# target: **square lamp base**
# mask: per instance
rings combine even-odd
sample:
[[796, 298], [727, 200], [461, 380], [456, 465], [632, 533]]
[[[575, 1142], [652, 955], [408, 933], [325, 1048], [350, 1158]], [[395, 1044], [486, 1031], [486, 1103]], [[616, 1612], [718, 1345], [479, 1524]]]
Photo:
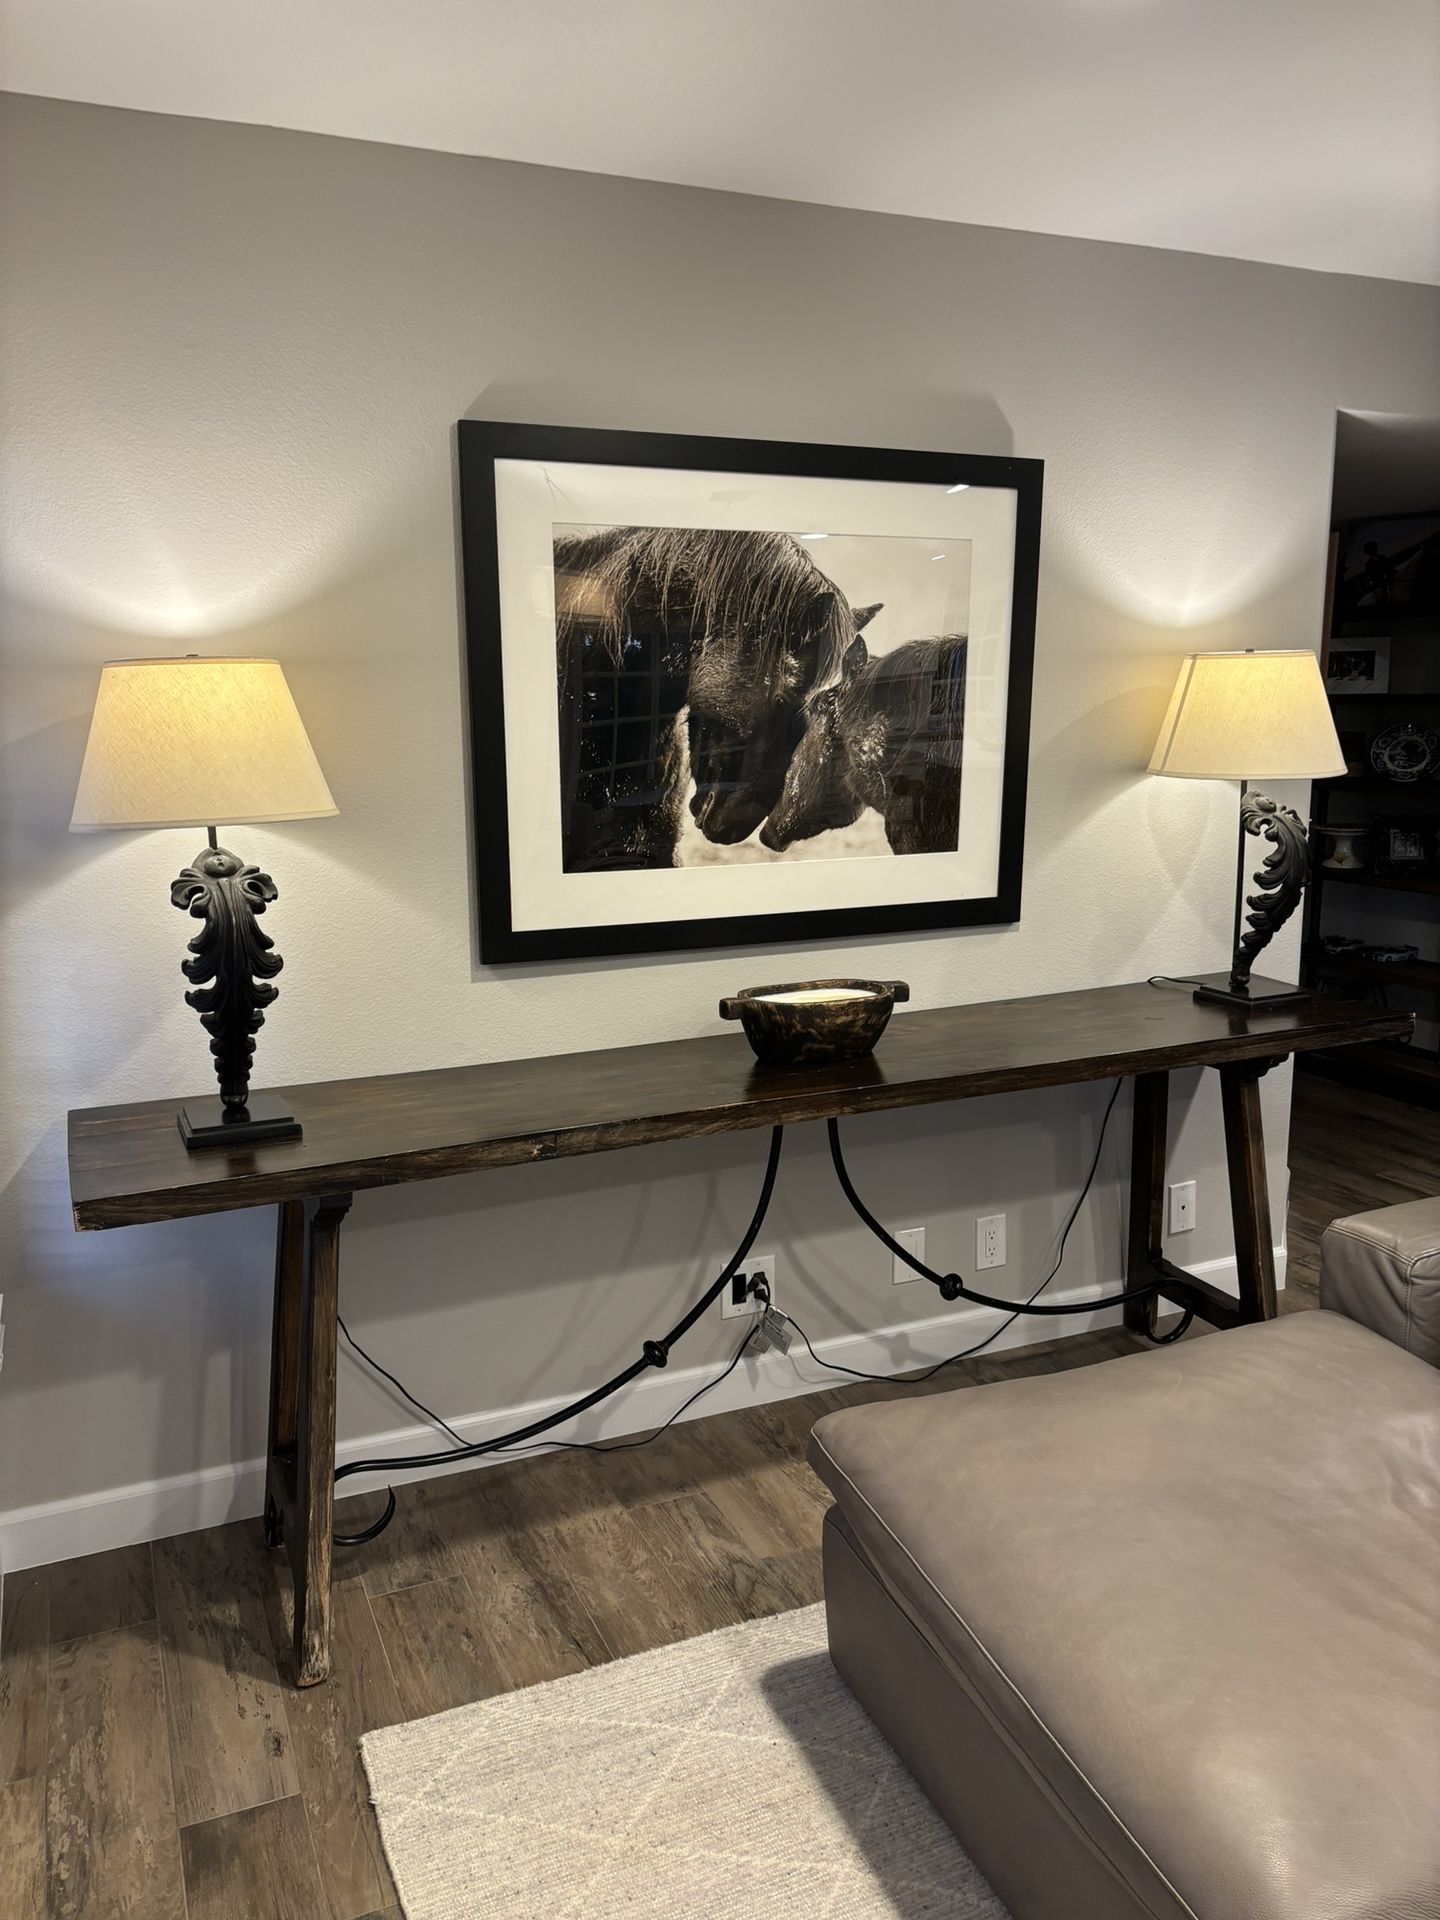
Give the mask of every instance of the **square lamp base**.
[[1314, 997], [1312, 993], [1297, 986], [1261, 978], [1252, 979], [1247, 988], [1237, 991], [1231, 987], [1229, 971], [1195, 976], [1196, 990], [1192, 998], [1197, 1002], [1222, 1005], [1234, 1010], [1262, 1012], [1275, 1011], [1306, 1004]]
[[246, 1119], [226, 1119], [223, 1104], [218, 1097], [189, 1102], [177, 1115], [177, 1124], [187, 1149], [198, 1150], [213, 1147], [235, 1147], [256, 1144], [266, 1140], [297, 1139], [303, 1136], [301, 1124], [276, 1095], [260, 1094], [249, 1098]]

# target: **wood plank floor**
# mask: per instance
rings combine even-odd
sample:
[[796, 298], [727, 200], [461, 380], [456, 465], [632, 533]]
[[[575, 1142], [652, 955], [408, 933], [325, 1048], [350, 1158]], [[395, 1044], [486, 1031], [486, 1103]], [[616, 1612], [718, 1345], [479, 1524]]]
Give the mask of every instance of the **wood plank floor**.
[[[335, 1596], [333, 1681], [299, 1694], [288, 1683], [289, 1576], [249, 1522], [12, 1575], [6, 1584], [0, 1658], [0, 1916], [26, 1920], [400, 1920], [356, 1753], [363, 1732], [819, 1598], [818, 1539], [826, 1497], [802, 1460], [806, 1435], [820, 1412], [889, 1394], [934, 1391], [1095, 1362], [1137, 1344], [1117, 1332], [1077, 1337], [952, 1368], [930, 1386], [841, 1384], [833, 1391], [678, 1426], [650, 1447], [602, 1455], [564, 1452], [401, 1489], [398, 1520], [376, 1544], [340, 1553]], [[1440, 1160], [1440, 1116], [1303, 1076], [1296, 1079], [1286, 1310], [1314, 1305], [1319, 1232], [1335, 1215], [1434, 1192]]]

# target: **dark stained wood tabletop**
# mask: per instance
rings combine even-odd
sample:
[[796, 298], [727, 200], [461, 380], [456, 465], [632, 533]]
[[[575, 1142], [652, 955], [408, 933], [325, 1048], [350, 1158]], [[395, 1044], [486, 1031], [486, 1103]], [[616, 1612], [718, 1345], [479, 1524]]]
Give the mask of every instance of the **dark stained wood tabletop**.
[[176, 1099], [72, 1112], [69, 1117], [69, 1167], [75, 1226], [88, 1230], [198, 1215], [680, 1138], [1143, 1073], [1289, 1055], [1298, 1051], [1409, 1034], [1412, 1015], [1323, 997], [1267, 1015], [1195, 1003], [1188, 993], [1144, 983], [897, 1014], [872, 1057], [825, 1066], [762, 1068], [739, 1034], [305, 1085], [282, 1089], [304, 1127], [304, 1138], [233, 1149], [186, 1150], [176, 1126]]

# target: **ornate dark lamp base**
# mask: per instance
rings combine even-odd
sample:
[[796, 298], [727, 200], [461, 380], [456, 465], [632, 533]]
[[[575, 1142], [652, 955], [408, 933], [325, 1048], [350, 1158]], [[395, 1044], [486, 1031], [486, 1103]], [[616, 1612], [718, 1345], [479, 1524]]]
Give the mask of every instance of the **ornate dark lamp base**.
[[[1230, 972], [1196, 976], [1195, 1000], [1245, 1011], [1269, 1011], [1303, 1004], [1313, 996], [1299, 986], [1251, 977], [1252, 964], [1300, 903], [1307, 873], [1308, 833], [1304, 821], [1291, 809], [1241, 783], [1241, 797], [1234, 955]], [[1249, 868], [1249, 838], [1253, 835], [1271, 842], [1271, 850], [1252, 877]], [[1252, 878], [1257, 891], [1247, 896], [1245, 889]]]
[[191, 957], [180, 964], [192, 986], [185, 1001], [197, 1010], [207, 1033], [220, 1087], [219, 1098], [192, 1102], [176, 1115], [180, 1134], [190, 1150], [300, 1137], [303, 1128], [281, 1099], [270, 1093], [249, 1097], [249, 1079], [256, 1034], [279, 991], [271, 982], [284, 964], [257, 919], [278, 896], [271, 877], [219, 847], [212, 827], [208, 845], [171, 885], [172, 903], [205, 924], [188, 946]]
[[1243, 1011], [1274, 1011], [1307, 1003], [1313, 996], [1309, 991], [1294, 985], [1265, 979], [1253, 979], [1237, 990], [1232, 983], [1232, 974], [1224, 972], [1192, 976], [1197, 989], [1192, 997], [1198, 1001], [1224, 1005]]
[[245, 1105], [234, 1118], [219, 1098], [190, 1101], [176, 1117], [180, 1133], [188, 1148], [243, 1145], [271, 1139], [298, 1138], [302, 1136], [302, 1126], [289, 1110], [288, 1104], [276, 1095], [266, 1093], [249, 1096]]

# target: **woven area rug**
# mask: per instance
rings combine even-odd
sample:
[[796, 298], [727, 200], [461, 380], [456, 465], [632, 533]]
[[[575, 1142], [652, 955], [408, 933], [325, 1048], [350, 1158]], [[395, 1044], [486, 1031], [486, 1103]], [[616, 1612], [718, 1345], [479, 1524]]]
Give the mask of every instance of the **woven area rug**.
[[361, 1746], [384, 1845], [407, 1920], [771, 1920], [1006, 1920], [1005, 1910], [837, 1676], [825, 1649], [824, 1608], [817, 1606], [745, 1625], [367, 1736]]

